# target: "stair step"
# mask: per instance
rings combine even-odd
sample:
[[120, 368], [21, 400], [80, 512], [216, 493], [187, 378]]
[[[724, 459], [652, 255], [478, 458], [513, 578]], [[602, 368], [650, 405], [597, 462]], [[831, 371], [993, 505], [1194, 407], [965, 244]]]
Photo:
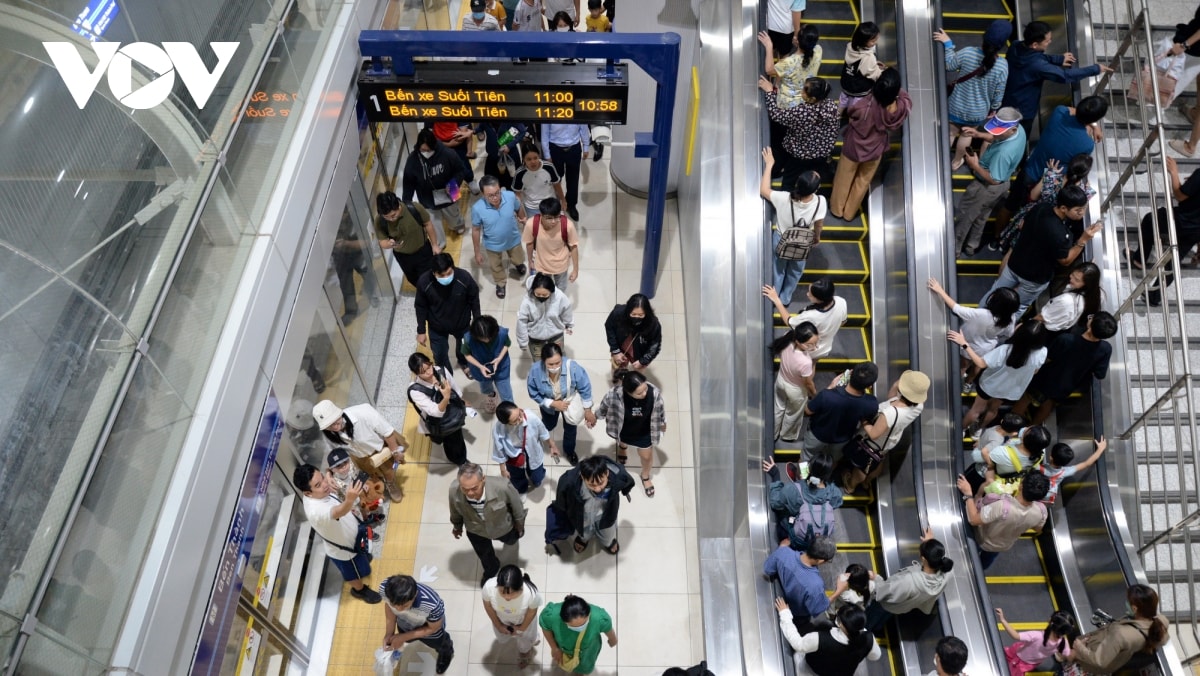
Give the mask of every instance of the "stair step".
[[[871, 320], [869, 303], [864, 283], [863, 284], [838, 285], [835, 290], [836, 294], [846, 300], [848, 314], [845, 328], [866, 327]], [[790, 313], [799, 313], [808, 303], [803, 291], [811, 280], [800, 284], [801, 291], [794, 295], [792, 306], [788, 308]], [[774, 328], [777, 334], [781, 333], [788, 328], [782, 321], [779, 314], [776, 312], [772, 314]]]

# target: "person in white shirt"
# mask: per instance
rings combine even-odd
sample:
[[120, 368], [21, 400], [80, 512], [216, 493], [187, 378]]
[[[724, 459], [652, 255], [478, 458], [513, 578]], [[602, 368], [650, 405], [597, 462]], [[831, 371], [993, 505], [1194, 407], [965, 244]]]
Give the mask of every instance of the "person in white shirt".
[[816, 328], [820, 337], [817, 347], [810, 355], [814, 362], [830, 353], [838, 331], [845, 323], [849, 317], [846, 299], [835, 295], [835, 285], [831, 277], [826, 276], [817, 279], [809, 286], [807, 294], [810, 304], [800, 313], [791, 316], [781, 301], [775, 289], [769, 285], [763, 287], [763, 295], [774, 304], [783, 322], [794, 328], [802, 322], [811, 322]]
[[340, 502], [333, 495], [333, 486], [317, 467], [305, 463], [294, 470], [293, 483], [302, 496], [302, 502], [306, 517], [313, 529], [327, 543], [326, 554], [351, 586], [351, 595], [370, 604], [378, 604], [383, 598], [363, 582], [371, 573], [370, 562], [372, 557], [368, 551], [359, 551], [358, 546], [359, 521], [353, 516], [352, 511], [362, 489], [362, 482], [355, 482], [346, 488], [346, 498]]
[[399, 464], [405, 464], [405, 451], [409, 442], [374, 408], [368, 404], [359, 404], [341, 409], [329, 400], [322, 400], [313, 407], [312, 414], [318, 426], [333, 446], [345, 446], [358, 469], [383, 481], [389, 498], [393, 502], [400, 502], [403, 497], [403, 491], [397, 480], [395, 469]]
[[802, 25], [802, 15], [806, 7], [806, 0], [767, 0], [767, 31], [777, 57], [790, 53], [792, 44]]
[[[937, 279], [930, 278], [927, 283], [929, 289], [941, 298], [954, 314], [962, 320], [960, 331], [967, 342], [977, 355], [984, 356], [1013, 335], [1016, 323], [1016, 312], [1020, 305], [1020, 298], [1015, 290], [1005, 287], [989, 295], [983, 307], [971, 308], [965, 307], [947, 294]], [[978, 373], [964, 349], [960, 356], [960, 374], [963, 380], [963, 394], [974, 392], [974, 381]]]
[[484, 609], [492, 623], [497, 641], [503, 643], [515, 640], [519, 652], [517, 668], [524, 669], [532, 662], [538, 638], [537, 614], [542, 601], [537, 587], [531, 580], [528, 574], [515, 565], [510, 564], [502, 567], [496, 576], [485, 583], [482, 592]]
[[419, 414], [418, 431], [430, 437], [432, 442], [442, 444], [446, 458], [456, 465], [461, 466], [468, 461], [466, 444], [461, 427], [452, 431], [448, 430], [435, 438], [431, 433], [428, 420], [444, 418], [451, 406], [465, 408], [467, 417], [476, 413], [464, 404], [460, 387], [454, 381], [452, 372], [444, 367], [437, 366], [424, 354], [417, 352], [409, 356], [408, 365], [414, 377], [409, 387], [408, 396]]

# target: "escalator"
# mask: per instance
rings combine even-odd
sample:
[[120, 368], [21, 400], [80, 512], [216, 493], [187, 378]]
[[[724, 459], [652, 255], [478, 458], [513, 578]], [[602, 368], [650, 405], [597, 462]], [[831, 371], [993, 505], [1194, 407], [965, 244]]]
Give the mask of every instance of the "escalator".
[[[826, 216], [820, 244], [812, 251], [789, 310], [791, 314], [799, 313], [807, 303], [805, 289], [816, 279], [829, 276], [836, 284], [836, 295], [846, 299], [848, 315], [845, 325], [838, 331], [831, 352], [817, 362], [815, 380], [818, 391], [825, 388], [835, 376], [859, 363], [875, 360], [874, 333], [877, 329], [872, 300], [875, 296], [871, 271], [871, 214], [880, 212], [882, 197], [877, 193], [865, 200], [862, 209], [850, 222]], [[838, 557], [821, 569], [828, 589], [832, 589], [838, 575], [851, 563], [858, 563], [873, 571], [886, 572], [880, 505], [876, 491], [871, 487], [846, 498], [837, 515], [837, 523], [832, 537], [838, 542]], [[804, 14], [804, 22], [818, 27], [824, 57], [818, 75], [831, 82], [836, 93], [844, 64], [844, 54], [851, 36], [861, 19], [859, 8], [847, 0], [827, 1], [810, 2]], [[897, 635], [892, 627], [886, 635], [878, 640], [885, 653], [880, 661], [866, 663], [869, 674], [906, 674], [903, 651], [896, 649]], [[775, 441], [772, 451], [777, 463], [800, 461], [799, 444]], [[776, 311], [771, 316], [772, 339], [784, 334], [789, 329]], [[885, 154], [879, 173], [883, 174], [898, 160], [898, 142]], [[875, 390], [886, 391], [888, 378], [899, 373], [880, 363], [881, 374]], [[828, 199], [832, 186], [826, 182], [818, 192]], [[835, 160], [841, 146], [840, 140], [834, 150]], [[783, 189], [777, 180], [773, 189]], [[773, 371], [767, 382], [773, 383]]]

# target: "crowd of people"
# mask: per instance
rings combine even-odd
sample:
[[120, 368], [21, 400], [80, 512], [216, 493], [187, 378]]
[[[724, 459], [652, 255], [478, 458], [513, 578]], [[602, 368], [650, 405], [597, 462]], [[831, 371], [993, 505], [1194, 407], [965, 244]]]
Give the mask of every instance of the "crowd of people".
[[[1098, 462], [1107, 445], [1102, 437], [1079, 464], [1071, 445], [1055, 441], [1045, 423], [1058, 404], [1107, 374], [1118, 322], [1105, 307], [1100, 269], [1083, 255], [1103, 223], [1084, 224], [1089, 202], [1097, 193], [1088, 181], [1108, 102], [1099, 96], [1083, 97], [1076, 106], [1059, 106], [1042, 122], [1039, 139], [1029, 148], [1044, 81], [1071, 83], [1112, 70], [1100, 63], [1081, 68], [1072, 54], [1048, 54], [1053, 32], [1042, 20], [1029, 22], [1015, 41], [1010, 21], [998, 19], [986, 29], [980, 45], [959, 46], [941, 29], [931, 37], [943, 46], [949, 89], [950, 154], [945, 158], [955, 172], [965, 167], [972, 179], [955, 210], [953, 256], [972, 257], [984, 247], [1002, 253], [1001, 272], [987, 293], [963, 306], [933, 278], [927, 286], [960, 322], [946, 337], [960, 347], [963, 394], [975, 400], [963, 416], [964, 441], [972, 445], [957, 481], [981, 565], [985, 569], [1029, 531], [1040, 532], [1064, 479]], [[875, 58], [881, 29], [868, 21], [857, 26], [847, 49], [838, 92], [816, 74], [823, 54], [816, 28], [797, 15], [790, 40], [773, 29], [758, 36], [767, 53], [759, 84], [771, 126], [771, 147], [764, 149], [760, 194], [770, 205], [774, 265], [763, 291], [788, 329], [771, 346], [779, 365], [775, 383], [774, 437], [798, 445], [802, 462], [763, 461], [778, 547], [764, 562], [763, 572], [783, 589], [777, 604], [783, 636], [792, 648], [798, 674], [852, 674], [861, 662], [880, 658], [875, 639], [892, 615], [932, 613], [954, 567], [942, 544], [926, 529], [918, 562], [888, 578], [852, 563], [829, 590], [819, 569], [837, 556], [834, 522], [845, 497], [872, 483], [923, 409], [931, 383], [924, 373], [904, 370], [883, 400], [872, 394], [880, 370], [870, 361], [855, 365], [819, 391], [813, 376], [847, 318], [847, 305], [828, 276], [802, 281], [808, 255], [821, 244], [826, 217], [854, 220], [893, 131], [904, 124], [912, 105], [896, 70]], [[1138, 584], [1129, 589], [1131, 615], [1083, 637], [1071, 616], [1056, 612], [1042, 632], [1015, 632], [997, 608], [998, 618], [1015, 641], [1007, 650], [1012, 675], [1025, 674], [1052, 656], [1070, 673], [1107, 673], [1163, 645], [1166, 625], [1154, 590]], [[1190, 195], [1200, 188], [1200, 177], [1181, 183], [1175, 163], [1168, 159], [1178, 228], [1189, 228]], [[950, 637], [937, 646], [937, 674], [958, 674], [966, 663], [966, 645]], [[801, 311], [790, 309], [796, 288], [807, 289]], [[1199, 19], [1181, 49], [1200, 42]], [[1148, 214], [1140, 241], [1153, 244]], [[840, 158], [832, 158], [837, 139], [843, 140]], [[777, 0], [778, 13], [797, 4]], [[832, 178], [832, 190], [822, 195], [821, 185]], [[984, 233], [995, 211], [994, 231]]]

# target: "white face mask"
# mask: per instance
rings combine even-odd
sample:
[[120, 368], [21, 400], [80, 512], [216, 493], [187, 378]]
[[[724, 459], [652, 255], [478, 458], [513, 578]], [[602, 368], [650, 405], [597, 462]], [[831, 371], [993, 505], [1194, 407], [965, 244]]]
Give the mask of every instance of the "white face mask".
[[581, 625], [577, 626], [572, 626], [568, 625], [569, 629], [575, 632], [583, 632], [587, 627], [590, 622], [590, 619]]
[[430, 159], [434, 156], [434, 152], [432, 151], [422, 151], [421, 150], [420, 155], [426, 159]]
[[561, 371], [561, 366], [559, 367], [548, 367], [547, 370], [550, 374], [559, 374]]
[[556, 32], [570, 32], [570, 27], [563, 27], [561, 26], [556, 28]]
[[352, 466], [350, 462], [341, 467], [333, 470], [333, 474], [339, 479], [344, 481], [349, 479], [351, 474]]

